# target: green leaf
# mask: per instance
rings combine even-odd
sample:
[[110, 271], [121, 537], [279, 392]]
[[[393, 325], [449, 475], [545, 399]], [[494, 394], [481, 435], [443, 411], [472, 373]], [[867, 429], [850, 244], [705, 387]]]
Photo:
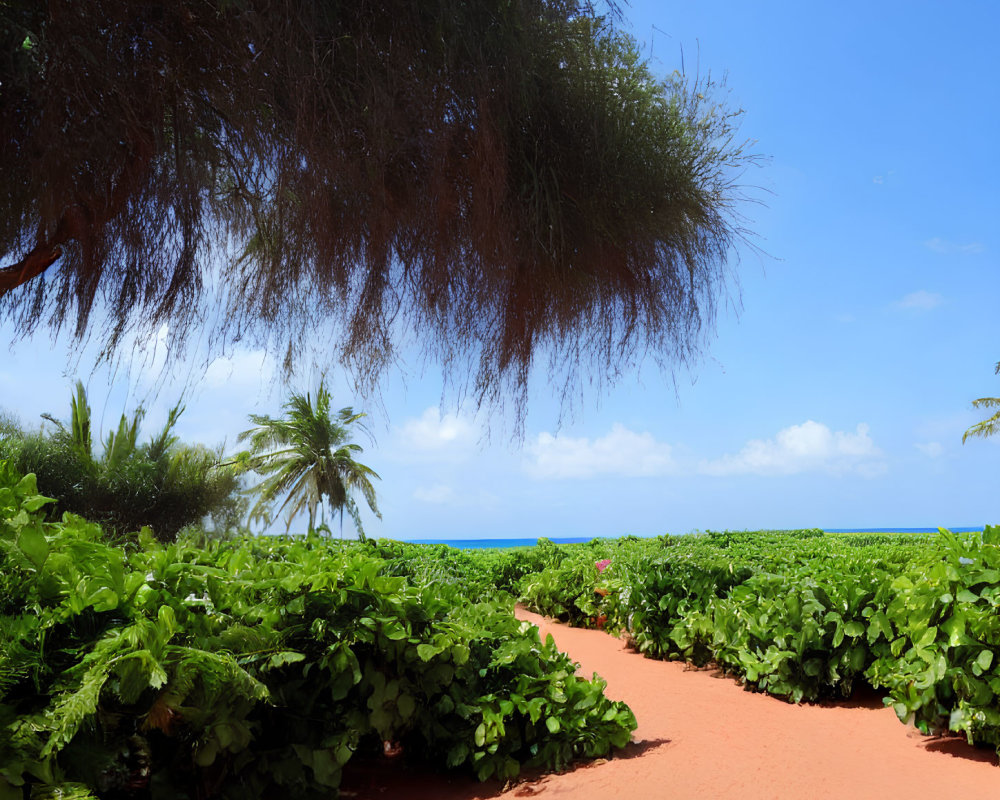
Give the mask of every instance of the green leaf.
[[930, 627], [924, 630], [919, 639], [914, 642], [914, 647], [918, 649], [925, 648], [932, 644], [935, 640], [937, 635], [937, 627]]
[[408, 720], [413, 714], [416, 709], [416, 703], [412, 695], [408, 694], [401, 694], [396, 701], [397, 710], [404, 721]]
[[992, 664], [993, 660], [993, 653], [989, 650], [984, 649], [980, 653], [975, 662], [984, 672], [988, 670]]
[[561, 726], [560, 722], [558, 718], [554, 716], [550, 716], [546, 718], [546, 726], [549, 732], [553, 734], [557, 733], [561, 730]]
[[341, 766], [333, 752], [328, 749], [317, 749], [312, 752], [312, 767], [315, 779], [321, 785], [336, 789], [340, 785], [341, 775]]
[[207, 743], [196, 751], [194, 756], [194, 760], [197, 765], [203, 767], [211, 766], [214, 762], [219, 752], [219, 743], [217, 739], [211, 738]]
[[39, 495], [35, 495], [24, 498], [21, 502], [21, 507], [30, 512], [34, 512], [38, 510], [44, 505], [56, 502], [54, 499]]
[[13, 786], [0, 774], [0, 800], [22, 800], [23, 796], [22, 788]]
[[49, 555], [50, 549], [49, 545], [39, 526], [32, 525], [23, 527], [18, 538], [18, 547], [37, 569], [41, 569]]
[[268, 668], [273, 669], [282, 667], [286, 665], [300, 662], [306, 660], [306, 655], [302, 653], [294, 651], [283, 651], [273, 654], [268, 661]]
[[850, 621], [844, 625], [844, 631], [846, 635], [857, 638], [865, 633], [865, 627], [863, 623], [856, 621]]
[[440, 649], [430, 644], [423, 643], [423, 644], [418, 645], [417, 650], [418, 655], [422, 661], [427, 662], [439, 653]]
[[983, 533], [983, 543], [989, 545], [1000, 545], [1000, 525], [993, 526], [989, 525], [985, 525]]
[[447, 755], [446, 761], [448, 767], [456, 767], [462, 764], [466, 759], [469, 753], [469, 747], [464, 743], [460, 742], [450, 749]]

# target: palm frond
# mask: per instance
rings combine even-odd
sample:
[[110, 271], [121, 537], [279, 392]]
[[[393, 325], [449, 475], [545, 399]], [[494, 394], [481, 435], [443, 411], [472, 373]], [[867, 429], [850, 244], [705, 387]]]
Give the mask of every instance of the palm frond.
[[180, 399], [168, 413], [168, 418], [162, 429], [147, 445], [147, 452], [151, 460], [156, 461], [163, 457], [170, 448], [177, 443], [178, 438], [171, 433], [185, 408]]
[[1000, 408], [1000, 398], [983, 397], [972, 401], [973, 408]]
[[[969, 437], [987, 438], [996, 435], [1000, 432], [1000, 411], [996, 414], [970, 427], [963, 435], [963, 445]], [[1000, 407], [1000, 398], [983, 398], [995, 401], [989, 407]]]
[[78, 380], [76, 386], [76, 391], [71, 400], [71, 424], [70, 429], [73, 442], [79, 449], [81, 453], [85, 453], [89, 456], [92, 452], [91, 411], [87, 398], [86, 390], [82, 381]]

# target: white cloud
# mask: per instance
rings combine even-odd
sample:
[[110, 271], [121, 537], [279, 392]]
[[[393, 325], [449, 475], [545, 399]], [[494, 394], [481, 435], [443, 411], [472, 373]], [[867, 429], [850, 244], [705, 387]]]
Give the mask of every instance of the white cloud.
[[258, 388], [272, 379], [275, 367], [274, 359], [263, 350], [239, 350], [228, 356], [216, 358], [208, 367], [203, 378], [203, 383], [209, 388]]
[[577, 478], [591, 478], [601, 475], [616, 475], [634, 477], [648, 477], [667, 474], [675, 469], [670, 445], [655, 440], [649, 432], [636, 433], [616, 422], [609, 433], [593, 440], [583, 437], [554, 436], [544, 431], [526, 446], [528, 457], [523, 463], [524, 469], [533, 477], [546, 479]]
[[455, 498], [455, 493], [451, 486], [443, 484], [437, 484], [430, 487], [418, 487], [413, 493], [413, 497], [421, 502], [433, 504], [444, 504], [452, 502]]
[[930, 458], [939, 458], [944, 452], [944, 447], [940, 442], [934, 441], [929, 442], [917, 443], [914, 445], [921, 453]]
[[925, 290], [920, 290], [908, 294], [896, 301], [893, 305], [899, 309], [903, 309], [921, 311], [931, 310], [941, 305], [944, 301], [944, 297], [939, 294], [929, 292]]
[[765, 440], [751, 440], [735, 455], [730, 454], [714, 460], [701, 462], [699, 471], [705, 474], [720, 476], [742, 474], [773, 475], [789, 475], [807, 472], [824, 472], [838, 474], [854, 472], [866, 477], [872, 477], [885, 471], [882, 454], [870, 437], [868, 424], [860, 423], [854, 432], [833, 431], [826, 425], [810, 420], [798, 425], [794, 425], [779, 431], [774, 438]]
[[403, 446], [410, 452], [416, 451], [421, 454], [452, 454], [470, 448], [475, 443], [476, 429], [471, 419], [452, 413], [441, 415], [439, 408], [430, 407], [418, 418], [412, 418], [405, 421], [399, 431]]
[[965, 244], [956, 243], [945, 240], [938, 237], [935, 237], [924, 242], [924, 246], [935, 252], [943, 254], [960, 254], [969, 255], [981, 253], [985, 251], [985, 246], [980, 242], [972, 242]]

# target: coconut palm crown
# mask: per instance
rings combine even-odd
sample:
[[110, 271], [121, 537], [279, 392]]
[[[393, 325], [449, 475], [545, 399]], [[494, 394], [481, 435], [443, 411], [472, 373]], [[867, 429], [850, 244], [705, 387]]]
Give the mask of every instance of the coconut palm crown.
[[[971, 426], [963, 435], [963, 445], [969, 437], [979, 437], [986, 438], [1000, 433], [1000, 397], [984, 397], [972, 401], [973, 407], [979, 409], [998, 409], [993, 415]], [[1000, 362], [996, 362], [995, 371], [1000, 376]]]
[[334, 512], [340, 511], [342, 529], [344, 509], [349, 513], [362, 540], [366, 538], [354, 494], [359, 492], [376, 516], [381, 519], [372, 479], [380, 479], [375, 470], [355, 460], [355, 455], [364, 451], [361, 446], [349, 440], [355, 426], [365, 429], [361, 421], [366, 415], [346, 406], [334, 414], [331, 410], [331, 396], [322, 380], [313, 401], [312, 395], [293, 392], [284, 406], [284, 416], [276, 419], [265, 415], [250, 415], [254, 427], [241, 433], [238, 440], [248, 442], [251, 448], [236, 458], [242, 469], [262, 476], [262, 481], [248, 491], [257, 498], [249, 513], [251, 521], [271, 522], [274, 503], [282, 501], [275, 514], [286, 513], [286, 533], [290, 528], [292, 520], [304, 510], [308, 512], [310, 533], [316, 529], [317, 511], [326, 502]]

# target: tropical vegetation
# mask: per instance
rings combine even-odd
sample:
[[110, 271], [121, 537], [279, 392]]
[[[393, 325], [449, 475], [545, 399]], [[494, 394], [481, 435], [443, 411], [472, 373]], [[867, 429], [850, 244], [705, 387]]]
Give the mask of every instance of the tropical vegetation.
[[[521, 579], [521, 599], [531, 607], [580, 625], [598, 625], [627, 637], [634, 647], [649, 656], [715, 664], [751, 688], [794, 701], [847, 697], [864, 685], [880, 690], [901, 719], [927, 733], [952, 731], [964, 734], [971, 743], [1000, 748], [1000, 526], [987, 526], [982, 533], [965, 534], [837, 536], [814, 530], [783, 532], [726, 532], [651, 540], [597, 541], [588, 546], [553, 548], [558, 554], [545, 569]], [[602, 571], [597, 565], [608, 558], [610, 562]]]
[[[991, 416], [971, 426], [963, 435], [963, 445], [969, 437], [980, 437], [984, 438], [1000, 434], [1000, 397], [985, 397], [977, 399], [972, 402], [973, 407], [979, 409], [998, 409]], [[1000, 362], [997, 362], [995, 369], [996, 374], [1000, 375]]]
[[52, 501], [38, 494], [34, 476], [21, 477], [0, 461], [0, 797], [125, 798], [156, 796], [183, 798], [335, 797], [344, 771], [354, 760], [378, 758], [389, 743], [408, 757], [485, 777], [511, 778], [527, 765], [559, 770], [576, 757], [604, 756], [627, 743], [637, 722], [627, 707], [604, 697], [602, 681], [577, 676], [570, 659], [513, 616], [513, 598], [484, 585], [398, 574], [376, 546], [314, 537], [296, 540], [262, 537], [194, 546], [184, 541], [164, 545], [143, 531], [136, 549], [110, 546], [99, 527], [67, 512], [59, 523], [46, 520], [44, 509]]
[[[311, 395], [294, 392], [284, 406], [285, 414], [280, 418], [252, 414], [250, 418], [255, 427], [241, 433], [239, 439], [250, 443], [250, 450], [239, 454], [231, 463], [238, 466], [239, 471], [252, 471], [263, 477], [261, 481], [246, 491], [257, 500], [249, 511], [250, 521], [263, 520], [268, 523], [276, 513], [287, 512], [286, 533], [294, 520], [304, 509], [308, 512], [308, 533], [316, 531], [317, 509], [321, 512], [321, 525], [326, 528], [325, 509], [328, 505], [334, 513], [339, 512], [342, 536], [344, 510], [349, 513], [362, 540], [365, 536], [359, 509], [353, 494], [360, 493], [373, 513], [381, 519], [372, 480], [380, 477], [371, 468], [357, 461], [354, 456], [363, 452], [363, 447], [350, 440], [354, 427], [364, 431], [362, 420], [366, 415], [346, 406], [334, 414], [331, 410], [332, 397], [321, 380], [314, 403]], [[280, 501], [277, 512], [272, 507]]]
[[117, 425], [102, 438], [95, 428], [84, 383], [78, 381], [71, 399], [69, 420], [62, 421], [48, 412], [42, 415], [47, 425], [33, 430], [10, 418], [0, 424], [0, 459], [7, 459], [21, 474], [35, 474], [45, 493], [55, 499], [48, 513], [53, 520], [67, 511], [101, 524], [108, 535], [115, 537], [133, 533], [147, 525], [162, 542], [172, 540], [184, 526], [206, 523], [217, 531], [235, 530], [242, 524], [247, 508], [236, 469], [220, 466], [221, 451], [203, 446], [182, 443], [172, 432], [185, 408], [179, 403], [169, 410], [164, 426], [146, 441], [139, 439], [145, 412], [141, 406], [130, 415], [122, 414]]
[[335, 796], [341, 781], [357, 764], [381, 764], [387, 746], [415, 760], [484, 777], [514, 778], [527, 766], [559, 770], [578, 757], [606, 756], [627, 743], [636, 722], [628, 708], [603, 696], [603, 682], [576, 676], [571, 660], [513, 615], [515, 599], [541, 613], [618, 635], [645, 656], [714, 664], [749, 688], [795, 702], [848, 698], [860, 690], [877, 690], [903, 721], [927, 733], [959, 731], [972, 743], [1000, 748], [1000, 526], [969, 534], [899, 535], [831, 535], [819, 530], [723, 532], [559, 545], [542, 538], [535, 547], [473, 551], [392, 541], [340, 541], [322, 536], [207, 539], [190, 532], [167, 544], [145, 528], [125, 548], [109, 542], [101, 527], [69, 512], [54, 520], [32, 474], [24, 477], [0, 461], [0, 800], [17, 797], [116, 798], [161, 795], [182, 798], [296, 796]]

